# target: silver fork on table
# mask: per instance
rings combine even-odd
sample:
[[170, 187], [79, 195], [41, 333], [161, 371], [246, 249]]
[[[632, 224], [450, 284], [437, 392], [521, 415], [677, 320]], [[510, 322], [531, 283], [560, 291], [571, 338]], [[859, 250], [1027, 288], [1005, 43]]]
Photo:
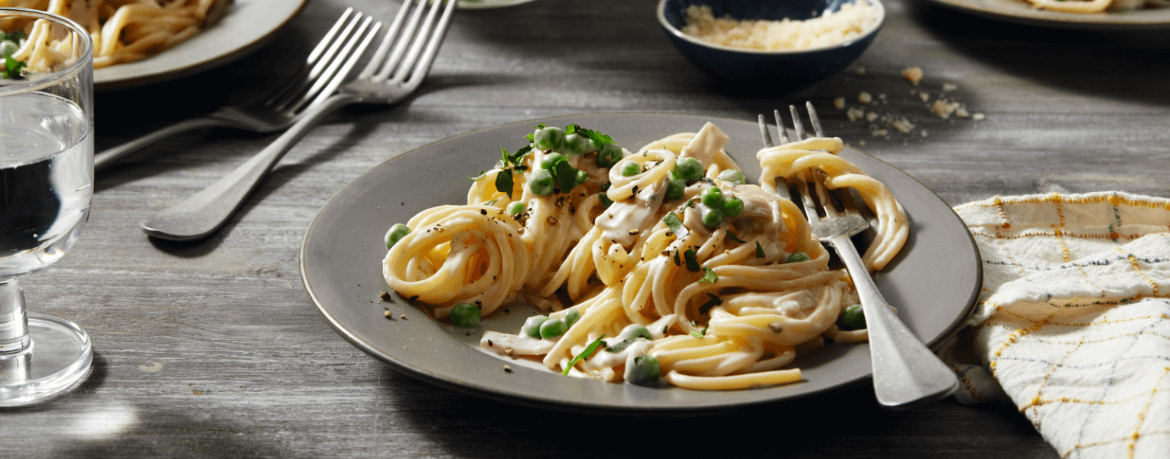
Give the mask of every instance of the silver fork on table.
[[[958, 388], [958, 381], [955, 373], [909, 331], [882, 296], [850, 237], [868, 228], [869, 222], [860, 215], [851, 194], [833, 192], [825, 188], [820, 177], [824, 172], [817, 171], [797, 178], [795, 182], [805, 213], [815, 237], [835, 248], [850, 274], [859, 295], [869, 335], [875, 394], [880, 404], [888, 408], [904, 408], [916, 403], [944, 398]], [[790, 106], [796, 142], [807, 137], [796, 106]], [[806, 104], [810, 120], [817, 136], [824, 137], [820, 121], [811, 102]], [[773, 146], [764, 115], [759, 115], [759, 122], [765, 147]], [[778, 109], [774, 112], [782, 143], [788, 143], [788, 138]]]
[[[195, 195], [164, 210], [142, 222], [142, 228], [148, 235], [164, 239], [183, 241], [203, 239], [218, 230], [237, 209], [284, 154], [327, 114], [343, 106], [358, 103], [394, 104], [403, 100], [421, 85], [445, 36], [456, 0], [405, 0], [381, 43], [361, 73], [354, 79], [341, 86], [342, 79], [331, 80], [322, 93], [334, 94], [318, 105], [307, 109], [302, 118], [264, 150], [217, 182]], [[380, 22], [369, 28], [371, 20], [367, 18], [340, 52], [348, 57], [338, 75], [348, 75], [382, 27]], [[350, 53], [356, 43], [357, 49]]]
[[271, 93], [250, 104], [238, 106], [225, 106], [208, 115], [183, 121], [147, 134], [137, 139], [95, 154], [95, 171], [104, 170], [129, 154], [165, 138], [184, 132], [205, 127], [228, 127], [260, 133], [271, 133], [290, 126], [304, 115], [308, 109], [322, 103], [331, 94], [321, 92], [331, 81], [343, 79], [347, 76], [336, 72], [339, 66], [331, 64], [336, 61], [344, 61], [346, 56], [338, 56], [338, 51], [363, 16], [361, 12], [355, 13], [353, 8], [348, 8], [310, 53], [298, 74]]

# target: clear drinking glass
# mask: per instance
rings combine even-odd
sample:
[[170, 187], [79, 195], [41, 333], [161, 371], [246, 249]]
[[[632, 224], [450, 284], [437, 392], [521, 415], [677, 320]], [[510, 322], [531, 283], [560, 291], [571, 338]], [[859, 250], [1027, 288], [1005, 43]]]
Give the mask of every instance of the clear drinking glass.
[[0, 44], [0, 109], [0, 406], [16, 406], [39, 402], [76, 386], [88, 375], [93, 356], [88, 335], [73, 322], [44, 314], [26, 313], [23, 291], [18, 281], [24, 275], [45, 268], [60, 259], [72, 245], [88, 217], [93, 190], [92, 80], [92, 42], [84, 28], [65, 18], [26, 9], [0, 8], [0, 31], [6, 34]]

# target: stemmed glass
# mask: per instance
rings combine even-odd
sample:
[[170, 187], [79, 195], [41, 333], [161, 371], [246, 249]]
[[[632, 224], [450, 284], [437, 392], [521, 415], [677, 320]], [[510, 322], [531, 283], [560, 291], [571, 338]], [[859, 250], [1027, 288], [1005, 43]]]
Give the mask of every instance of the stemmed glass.
[[88, 335], [75, 324], [67, 320], [43, 314], [26, 313], [23, 291], [18, 281], [22, 276], [45, 268], [60, 259], [72, 245], [88, 217], [93, 190], [92, 81], [92, 42], [84, 28], [65, 18], [26, 9], [0, 8], [0, 29], [5, 35], [0, 47], [0, 113], [0, 406], [17, 406], [39, 402], [76, 386], [88, 375], [93, 356]]

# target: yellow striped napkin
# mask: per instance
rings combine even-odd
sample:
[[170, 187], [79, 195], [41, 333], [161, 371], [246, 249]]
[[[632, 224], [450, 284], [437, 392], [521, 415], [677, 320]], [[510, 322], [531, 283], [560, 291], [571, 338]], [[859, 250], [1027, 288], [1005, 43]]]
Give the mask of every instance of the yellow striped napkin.
[[964, 403], [1010, 399], [1064, 458], [1170, 458], [1170, 267], [1170, 200], [1115, 192], [1071, 195], [1056, 194], [995, 198], [959, 206], [955, 209], [971, 230], [983, 258], [984, 285], [973, 317], [963, 331], [944, 344], [939, 354], [959, 372], [963, 387], [956, 397]]

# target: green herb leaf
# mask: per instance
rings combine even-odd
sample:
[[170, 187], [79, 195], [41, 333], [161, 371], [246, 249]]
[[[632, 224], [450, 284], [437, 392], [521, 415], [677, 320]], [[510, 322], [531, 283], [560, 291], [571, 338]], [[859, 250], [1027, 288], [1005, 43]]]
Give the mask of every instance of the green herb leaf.
[[596, 340], [592, 342], [579, 354], [572, 359], [563, 371], [563, 375], [567, 376], [572, 368], [579, 362], [587, 358], [593, 354], [599, 346], [605, 345], [603, 339], [606, 335], [603, 335]]
[[699, 310], [700, 314], [706, 314], [710, 309], [714, 307], [722, 304], [721, 298], [717, 296], [712, 294], [708, 294], [709, 298], [707, 302], [700, 306]]
[[689, 248], [684, 252], [684, 257], [688, 271], [692, 272], [696, 272], [700, 271], [700, 265], [697, 260], [697, 253], [693, 249]]
[[670, 325], [664, 325], [663, 332], [662, 330], [663, 335], [664, 335], [668, 334], [669, 326]]
[[[599, 132], [583, 128], [574, 124], [574, 132], [581, 136], [588, 138], [594, 142], [599, 148], [607, 144], [614, 143], [612, 137], [602, 134]], [[565, 133], [569, 133], [567, 129]]]
[[705, 337], [705, 333], [707, 332], [709, 325], [709, 323], [700, 331], [691, 330], [690, 335], [697, 338], [701, 338]]
[[[726, 232], [728, 239], [729, 237], [732, 241], [743, 244], [745, 241], [740, 239], [736, 234], [729, 230], [727, 230]], [[758, 247], [758, 242], [757, 245]]]
[[604, 192], [600, 192], [599, 195], [600, 201], [604, 208], [607, 208], [613, 204], [613, 201], [610, 199], [608, 197]]
[[577, 185], [577, 169], [567, 162], [568, 157], [566, 156], [560, 159], [551, 170], [555, 180], [561, 193], [567, 193]]
[[511, 199], [513, 196], [513, 188], [514, 184], [511, 169], [505, 169], [496, 174], [495, 185], [497, 190], [505, 192]]
[[681, 266], [681, 262], [680, 258], [679, 253], [676, 249], [673, 256], [674, 262], [676, 266]]
[[716, 273], [709, 267], [703, 267], [704, 275], [700, 278], [699, 283], [713, 283], [718, 281], [718, 277]]
[[467, 180], [473, 181], [477, 181], [481, 179], [486, 175], [488, 171], [481, 171], [477, 176], [473, 177], [467, 177]]
[[576, 133], [580, 128], [580, 126], [576, 124], [570, 124], [565, 127], [565, 131], [566, 135], [568, 135]]
[[664, 224], [676, 235], [681, 235], [682, 222], [681, 221], [675, 212], [669, 212], [663, 219]]
[[3, 71], [3, 78], [15, 79], [20, 77], [20, 71], [26, 66], [25, 62], [14, 59], [10, 56], [5, 56], [5, 65]]
[[759, 242], [757, 240], [756, 244], [756, 248], [755, 253], [756, 258], [765, 258], [765, 254]]
[[23, 31], [17, 31], [8, 33], [4, 39], [15, 42], [19, 44], [19, 41], [23, 40], [27, 38], [27, 34]]
[[635, 341], [635, 338], [629, 338], [611, 347], [607, 347], [604, 351], [611, 353], [617, 353], [622, 351]]
[[521, 148], [509, 157], [509, 161], [513, 164], [519, 167], [524, 167], [521, 164], [524, 158], [532, 151], [532, 145], [528, 145]]

